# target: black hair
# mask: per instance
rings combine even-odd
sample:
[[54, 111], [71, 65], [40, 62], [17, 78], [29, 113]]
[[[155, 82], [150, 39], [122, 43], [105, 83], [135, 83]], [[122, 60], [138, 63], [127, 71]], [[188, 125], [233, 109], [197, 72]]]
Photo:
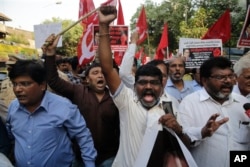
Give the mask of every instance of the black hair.
[[76, 56], [72, 57], [70, 60], [72, 69], [75, 70], [76, 70], [78, 65], [79, 65], [78, 61], [78, 57]]
[[33, 80], [39, 84], [43, 83], [42, 82], [46, 81], [46, 71], [42, 62], [38, 60], [18, 60], [13, 66], [10, 70], [9, 75], [10, 80], [12, 80], [20, 76], [28, 76], [32, 78], [32, 80]]
[[211, 76], [212, 70], [213, 68], [217, 68], [224, 69], [228, 68], [232, 69], [231, 66], [232, 68], [232, 63], [228, 58], [221, 56], [217, 57], [214, 57], [210, 58], [203, 62], [203, 63], [200, 67], [200, 77], [203, 78], [209, 78]]
[[136, 67], [138, 66], [138, 62], [136, 58], [134, 56], [134, 62], [133, 62]]
[[88, 76], [91, 69], [97, 67], [101, 67], [100, 63], [94, 62], [92, 64], [87, 67], [85, 72], [85, 76]]
[[135, 75], [135, 82], [137, 82], [140, 76], [150, 76], [155, 77], [155, 76], [159, 77], [160, 82], [162, 83], [162, 73], [159, 68], [156, 67], [156, 66], [145, 64], [147, 65], [143, 65], [138, 68]]

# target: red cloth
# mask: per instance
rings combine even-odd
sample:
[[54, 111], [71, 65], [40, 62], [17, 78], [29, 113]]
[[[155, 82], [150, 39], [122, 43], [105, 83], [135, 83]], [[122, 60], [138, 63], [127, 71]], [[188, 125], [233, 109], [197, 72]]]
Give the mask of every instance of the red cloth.
[[[124, 19], [122, 6], [120, 0], [118, 0], [118, 10], [117, 21], [117, 25], [123, 25], [125, 24]], [[114, 59], [117, 65], [119, 66], [121, 64], [124, 54], [124, 52], [114, 52]], [[127, 40], [128, 40], [126, 35], [124, 36], [122, 36], [121, 39], [121, 44], [124, 45], [125, 45]]]
[[[94, 40], [92, 31], [92, 27], [94, 24], [98, 24], [98, 17], [97, 13], [94, 13], [86, 19], [83, 20], [82, 24], [83, 28], [83, 32], [82, 37], [81, 37], [77, 47], [77, 53], [79, 65], [85, 65], [89, 63], [94, 60], [95, 55], [95, 51], [93, 47], [93, 42]], [[94, 5], [93, 0], [80, 0], [79, 7], [79, 18], [92, 11], [95, 10], [95, 6]], [[117, 0], [109, 0], [105, 2], [100, 5], [111, 5], [116, 6], [117, 4]]]
[[224, 43], [228, 41], [230, 39], [231, 35], [231, 25], [230, 12], [231, 11], [227, 10], [225, 12], [213, 25], [202, 38], [203, 39], [222, 39], [223, 44]]
[[147, 37], [147, 33], [148, 29], [147, 26], [147, 22], [145, 10], [144, 6], [143, 6], [137, 22], [136, 28], [139, 34], [139, 38], [137, 42], [138, 45], [142, 43]]
[[125, 25], [125, 23], [124, 19], [122, 6], [120, 0], [118, 0], [118, 8], [117, 21], [117, 25]]
[[154, 59], [163, 60], [166, 52], [166, 48], [168, 47], [168, 27], [166, 23], [165, 22], [164, 26], [160, 42], [157, 49], [156, 54], [154, 58]]

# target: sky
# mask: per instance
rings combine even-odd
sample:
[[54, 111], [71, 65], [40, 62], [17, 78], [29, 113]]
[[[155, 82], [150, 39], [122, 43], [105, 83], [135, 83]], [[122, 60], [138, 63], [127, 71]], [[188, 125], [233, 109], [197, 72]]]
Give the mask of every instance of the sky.
[[[33, 26], [40, 24], [47, 19], [51, 20], [52, 17], [58, 17], [62, 19], [69, 19], [74, 21], [78, 21], [79, 0], [0, 0], [0, 12], [12, 19], [12, 21], [5, 21], [5, 25], [30, 31], [34, 30]], [[121, 0], [123, 11], [125, 22], [125, 24], [129, 26], [130, 20], [136, 11], [136, 9], [142, 5], [146, 0]], [[106, 0], [93, 0], [95, 7], [99, 7], [101, 3], [106, 2]], [[157, 3], [164, 1], [162, 0], [151, 0]], [[61, 4], [57, 4], [57, 2], [61, 2]]]

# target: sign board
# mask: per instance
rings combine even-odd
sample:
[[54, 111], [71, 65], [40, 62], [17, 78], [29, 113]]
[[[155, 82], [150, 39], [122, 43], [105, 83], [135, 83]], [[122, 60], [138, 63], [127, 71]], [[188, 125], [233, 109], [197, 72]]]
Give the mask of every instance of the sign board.
[[[110, 26], [110, 40], [112, 52], [113, 51], [125, 52], [128, 46], [128, 40], [129, 42], [128, 35], [128, 26], [118, 25], [116, 26]], [[94, 49], [96, 50], [98, 46], [99, 39], [99, 35], [102, 35], [100, 34], [99, 33], [99, 27], [98, 25], [94, 25], [93, 27], [94, 45]]]
[[238, 41], [237, 46], [238, 47], [250, 48], [250, 6], [249, 4], [248, 9], [245, 19], [244, 24], [242, 28], [240, 36]]
[[221, 56], [223, 53], [222, 44], [222, 40], [220, 39], [205, 39], [207, 40], [195, 39], [191, 40], [190, 38], [181, 38], [180, 41], [179, 46], [180, 46], [179, 50], [186, 61], [186, 68], [199, 68], [200, 66], [203, 62], [211, 57]]
[[[60, 23], [54, 23], [50, 24], [46, 24], [34, 25], [35, 44], [36, 49], [37, 48], [41, 48], [48, 36], [54, 33], [55, 34], [57, 34], [62, 31], [62, 24]], [[58, 47], [62, 46], [62, 39], [61, 37], [58, 43]]]

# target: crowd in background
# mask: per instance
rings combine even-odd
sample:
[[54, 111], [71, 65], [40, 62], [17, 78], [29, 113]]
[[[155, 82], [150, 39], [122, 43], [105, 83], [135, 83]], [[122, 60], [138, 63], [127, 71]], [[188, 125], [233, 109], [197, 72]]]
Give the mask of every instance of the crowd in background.
[[9, 78], [1, 84], [0, 101], [0, 166], [29, 166], [92, 167], [137, 167], [188, 166], [192, 167], [229, 166], [229, 152], [233, 150], [250, 151], [250, 119], [245, 113], [244, 105], [250, 103], [250, 52], [243, 56], [234, 64], [224, 56], [211, 58], [203, 62], [200, 68], [186, 69], [185, 64], [186, 59], [182, 56], [176, 56], [166, 61], [160, 60], [153, 60], [144, 65], [138, 65], [134, 57], [137, 47], [138, 33], [134, 30], [120, 67], [117, 66], [112, 58], [109, 35], [109, 25], [116, 17], [116, 9], [109, 6], [102, 6], [99, 13], [99, 25], [100, 23], [98, 50], [99, 58], [84, 67], [79, 66], [77, 57], [67, 58], [63, 57], [57, 50], [59, 36], [51, 35], [47, 38], [42, 48], [43, 56], [41, 60], [21, 60], [15, 59], [6, 63], [9, 71]]

